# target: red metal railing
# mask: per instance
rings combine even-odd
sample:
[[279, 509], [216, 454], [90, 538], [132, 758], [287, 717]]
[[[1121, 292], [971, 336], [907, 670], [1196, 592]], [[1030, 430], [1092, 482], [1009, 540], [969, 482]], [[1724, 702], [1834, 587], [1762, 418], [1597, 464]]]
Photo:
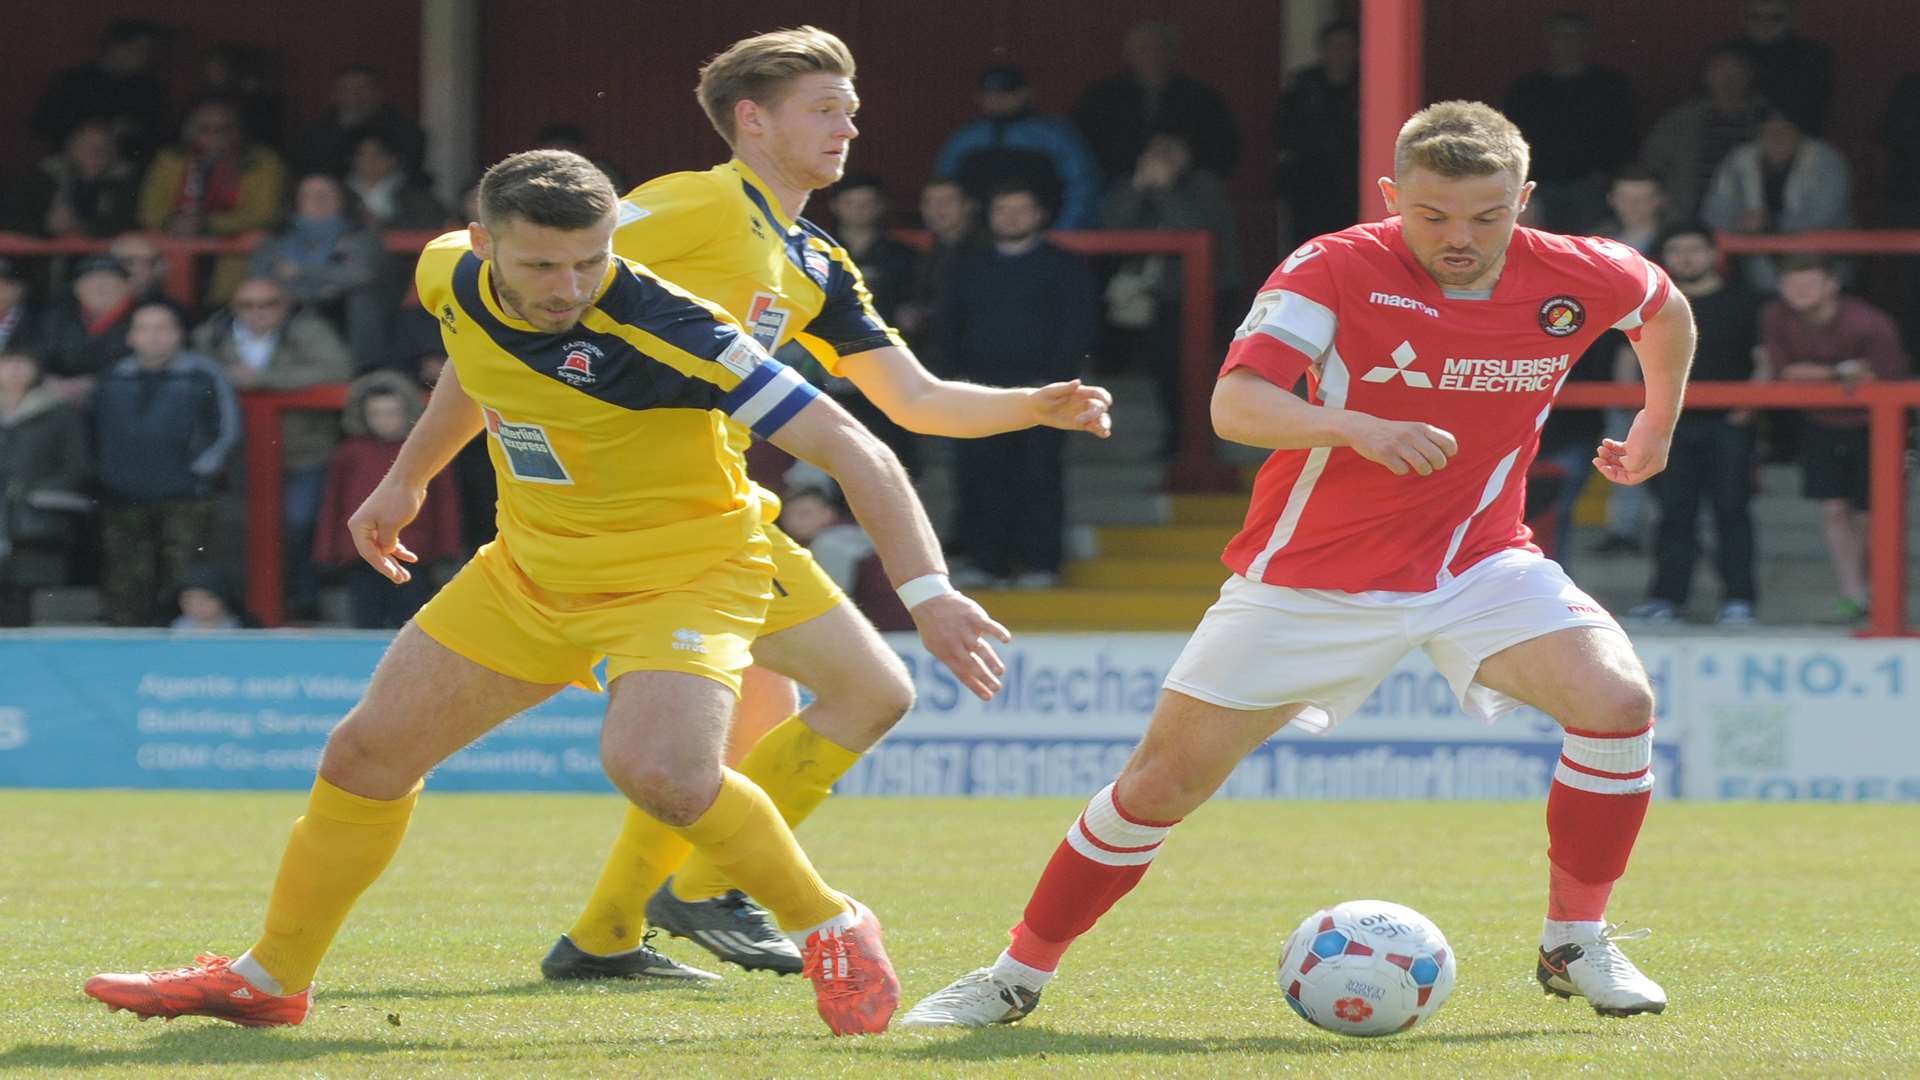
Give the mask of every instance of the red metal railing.
[[[1817, 383], [1702, 382], [1688, 385], [1685, 402], [1688, 408], [1858, 408], [1866, 410], [1869, 425], [1870, 461], [1869, 579], [1871, 592], [1871, 615], [1864, 636], [1910, 636], [1914, 632], [1906, 617], [1905, 479], [1904, 463], [1909, 411], [1920, 407], [1920, 381], [1885, 381], [1847, 386]], [[1555, 407], [1592, 408], [1616, 407], [1637, 408], [1645, 402], [1643, 387], [1606, 383], [1570, 383], [1563, 387]]]

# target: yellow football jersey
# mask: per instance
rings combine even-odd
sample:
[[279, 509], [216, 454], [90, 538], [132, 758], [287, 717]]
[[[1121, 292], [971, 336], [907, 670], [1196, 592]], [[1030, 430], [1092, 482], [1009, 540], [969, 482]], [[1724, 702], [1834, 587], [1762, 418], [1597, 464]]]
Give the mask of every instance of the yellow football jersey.
[[840, 357], [904, 342], [876, 312], [862, 276], [847, 253], [827, 233], [803, 218], [788, 218], [762, 180], [744, 163], [736, 159], [706, 171], [665, 174], [634, 189], [623, 199], [613, 248], [618, 255], [639, 262], [663, 279], [728, 310], [770, 353], [798, 367], [790, 348], [801, 347], [830, 373], [838, 375]]
[[490, 455], [499, 481], [498, 536], [527, 577], [547, 589], [570, 592], [641, 592], [682, 585], [753, 542], [764, 511], [745, 475], [744, 459], [731, 440], [736, 424], [768, 436], [819, 394], [792, 369], [774, 360], [724, 312], [656, 278], [643, 268], [615, 258], [592, 306], [572, 330], [548, 334], [506, 313], [496, 300], [489, 264], [473, 254], [466, 231], [441, 235], [422, 252], [415, 278], [421, 303], [440, 318], [443, 342], [463, 388], [483, 409]]

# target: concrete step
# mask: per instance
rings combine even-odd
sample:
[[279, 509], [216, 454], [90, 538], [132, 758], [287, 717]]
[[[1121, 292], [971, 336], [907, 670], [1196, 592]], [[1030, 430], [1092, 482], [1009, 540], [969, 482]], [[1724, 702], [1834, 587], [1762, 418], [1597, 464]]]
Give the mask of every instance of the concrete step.
[[1102, 556], [1071, 563], [1065, 568], [1063, 579], [1071, 587], [1112, 589], [1139, 588], [1218, 588], [1230, 573], [1217, 557], [1199, 558], [1147, 558]]
[[1045, 590], [989, 590], [969, 593], [990, 615], [1016, 632], [1061, 631], [1105, 632], [1127, 630], [1190, 631], [1217, 596], [1217, 581], [1215, 587], [1184, 589], [1167, 588], [1089, 589], [1071, 587]]
[[1169, 525], [1153, 527], [1127, 526], [1101, 528], [1098, 533], [1099, 552], [1103, 555], [1146, 558], [1217, 557], [1238, 530], [1238, 525]]
[[1179, 494], [1171, 496], [1171, 522], [1182, 525], [1228, 525], [1238, 527], [1243, 524], [1249, 503], [1249, 494], [1236, 492], [1211, 494]]

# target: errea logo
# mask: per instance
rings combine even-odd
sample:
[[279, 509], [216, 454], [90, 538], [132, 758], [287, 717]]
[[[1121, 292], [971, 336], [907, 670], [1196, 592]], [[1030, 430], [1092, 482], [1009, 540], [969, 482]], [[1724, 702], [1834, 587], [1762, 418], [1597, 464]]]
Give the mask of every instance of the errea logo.
[[671, 648], [675, 650], [687, 651], [703, 655], [708, 651], [702, 634], [694, 630], [685, 628], [674, 631]]
[[1369, 294], [1369, 303], [1415, 311], [1432, 318], [1438, 318], [1440, 313], [1428, 304], [1412, 298], [1375, 291]]

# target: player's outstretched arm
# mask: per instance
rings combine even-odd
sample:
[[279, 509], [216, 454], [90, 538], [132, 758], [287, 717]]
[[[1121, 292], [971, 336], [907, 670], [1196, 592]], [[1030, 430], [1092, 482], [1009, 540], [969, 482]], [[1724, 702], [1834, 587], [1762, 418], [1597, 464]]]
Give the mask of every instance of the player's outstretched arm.
[[769, 437], [781, 449], [828, 472], [838, 482], [858, 522], [870, 536], [892, 582], [899, 589], [927, 649], [983, 701], [998, 691], [1005, 666], [986, 639], [990, 636], [1009, 642], [1012, 636], [974, 602], [947, 584], [945, 563], [932, 526], [900, 463], [890, 449], [828, 398], [819, 395]]
[[1442, 468], [1459, 449], [1452, 433], [1422, 422], [1386, 420], [1353, 410], [1325, 408], [1306, 401], [1244, 366], [1231, 371], [1217, 381], [1211, 401], [1211, 415], [1216, 435], [1229, 441], [1267, 449], [1302, 449], [1318, 447], [1346, 447], [1402, 476], [1411, 471], [1425, 477]]
[[1594, 459], [1596, 469], [1614, 483], [1636, 486], [1665, 469], [1672, 436], [1680, 414], [1688, 372], [1692, 363], [1696, 334], [1691, 308], [1684, 295], [1675, 289], [1660, 310], [1645, 324], [1633, 345], [1646, 386], [1645, 405], [1636, 416], [1625, 441], [1602, 439]]
[[958, 438], [976, 438], [1037, 426], [1086, 431], [1102, 438], [1110, 436], [1112, 395], [1104, 388], [1085, 384], [1077, 379], [1034, 388], [999, 388], [941, 379], [928, 372], [910, 350], [889, 345], [842, 358], [840, 371], [894, 422], [916, 433]]
[[416, 517], [426, 497], [428, 484], [483, 427], [482, 411], [460, 386], [455, 366], [447, 364], [420, 419], [408, 435], [388, 473], [351, 516], [347, 525], [359, 555], [370, 565], [397, 584], [409, 581], [412, 574], [405, 564], [417, 562], [417, 557], [399, 541], [400, 531]]

